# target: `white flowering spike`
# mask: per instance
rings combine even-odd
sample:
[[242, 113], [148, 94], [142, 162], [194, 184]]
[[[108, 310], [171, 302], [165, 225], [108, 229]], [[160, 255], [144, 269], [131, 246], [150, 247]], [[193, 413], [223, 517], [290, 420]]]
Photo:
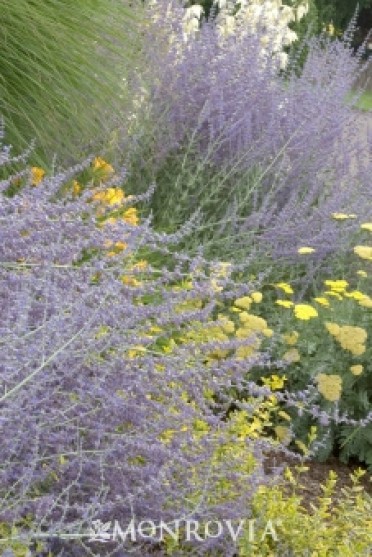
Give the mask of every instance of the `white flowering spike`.
[[308, 2], [304, 2], [306, 3], [299, 5], [296, 11], [296, 20], [299, 21], [307, 14], [309, 10], [309, 6]]
[[185, 18], [188, 19], [197, 18], [199, 21], [204, 12], [202, 6], [198, 5], [193, 5], [189, 7], [186, 10]]
[[281, 70], [285, 70], [286, 66], [287, 68], [288, 60], [288, 54], [285, 52], [278, 52], [277, 55], [279, 63], [279, 66]]

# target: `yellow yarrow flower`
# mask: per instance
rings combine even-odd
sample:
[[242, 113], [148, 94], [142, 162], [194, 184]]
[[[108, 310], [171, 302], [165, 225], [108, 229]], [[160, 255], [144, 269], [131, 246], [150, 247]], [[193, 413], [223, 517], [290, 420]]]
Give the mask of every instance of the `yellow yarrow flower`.
[[324, 297], [315, 297], [314, 300], [315, 301], [319, 304], [327, 307], [330, 306], [330, 303], [328, 299]]
[[355, 246], [353, 250], [355, 254], [357, 254], [360, 258], [372, 261], [372, 246]]
[[317, 310], [310, 305], [306, 304], [298, 304], [294, 306], [294, 312], [297, 319], [304, 320], [308, 320], [312, 318], [314, 318], [318, 316], [318, 314]]
[[363, 371], [363, 365], [357, 364], [350, 367], [350, 370], [352, 374], [357, 376], [361, 374]]
[[251, 293], [250, 297], [252, 298], [253, 302], [258, 303], [260, 303], [262, 301], [263, 297], [262, 293], [257, 291], [252, 293]]
[[355, 273], [358, 275], [364, 278], [366, 278], [368, 275], [366, 271], [364, 270], [359, 270]]
[[248, 345], [250, 346], [242, 346], [237, 348], [235, 354], [237, 359], [243, 359], [248, 358], [253, 355], [260, 346]]
[[249, 310], [252, 302], [252, 298], [249, 296], [245, 296], [235, 300], [234, 305], [239, 308]]
[[130, 349], [128, 349], [127, 354], [130, 359], [133, 359], [146, 353], [146, 349], [144, 346], [140, 345], [137, 345]]
[[362, 223], [360, 227], [361, 229], [366, 230], [372, 232], [372, 222], [367, 222], [369, 223]]
[[338, 332], [337, 339], [343, 348], [351, 352], [352, 354], [357, 356], [362, 354], [365, 352], [366, 348], [364, 344], [367, 338], [367, 332], [362, 327], [348, 326], [341, 326], [339, 334]]
[[34, 186], [37, 186], [42, 180], [45, 174], [45, 172], [42, 168], [38, 167], [32, 167], [31, 170], [32, 178], [32, 182], [30, 183]]
[[327, 329], [336, 339], [344, 349], [350, 351], [353, 355], [358, 356], [364, 353], [366, 349], [365, 342], [367, 339], [367, 333], [364, 328], [359, 327], [344, 325], [346, 326], [340, 326], [336, 324], [332, 323], [324, 323]]
[[343, 293], [349, 285], [349, 283], [345, 280], [325, 280], [324, 283], [331, 291], [338, 293]]
[[282, 290], [287, 294], [293, 294], [293, 290], [291, 286], [287, 283], [283, 282], [279, 283], [277, 283], [273, 285]]
[[250, 328], [240, 327], [238, 329], [237, 327], [235, 334], [238, 339], [242, 339], [249, 338], [253, 333], [251, 329]]
[[217, 293], [221, 292], [223, 289], [223, 288], [216, 279], [212, 278], [210, 281], [210, 284], [214, 292]]
[[292, 435], [291, 432], [290, 428], [283, 426], [279, 425], [274, 428], [274, 430], [276, 435], [278, 439], [282, 444], [287, 445], [291, 440]]
[[339, 299], [337, 300], [341, 300], [343, 299], [341, 295], [337, 292], [331, 291], [324, 291], [324, 295], [330, 296]]
[[340, 331], [340, 327], [338, 324], [329, 322], [326, 322], [325, 325], [326, 328], [331, 335], [336, 336], [338, 335]]
[[249, 314], [248, 312], [243, 312], [239, 314], [240, 321], [243, 323], [244, 327], [249, 329], [253, 331], [263, 331], [268, 328], [268, 326], [266, 320], [260, 317], [253, 314]]
[[230, 334], [235, 332], [235, 326], [234, 322], [230, 320], [225, 316], [223, 314], [219, 314], [217, 317], [221, 324], [221, 326], [222, 330], [226, 333], [230, 333]]
[[139, 260], [133, 265], [132, 269], [141, 270], [145, 270], [148, 266], [148, 262], [145, 260]]
[[283, 335], [283, 337], [284, 341], [289, 345], [294, 345], [297, 343], [299, 336], [298, 332], [294, 331], [291, 332]]
[[372, 308], [372, 298], [368, 296], [366, 296], [366, 297], [359, 301], [358, 304], [363, 307], [370, 308]]
[[292, 348], [284, 353], [283, 357], [283, 361], [284, 360], [289, 363], [296, 363], [300, 361], [301, 357], [299, 352], [296, 348]]
[[341, 327], [340, 333], [338, 335], [339, 338], [347, 338], [351, 337], [355, 342], [360, 343], [364, 343], [367, 339], [368, 334], [367, 334], [366, 330], [361, 327], [345, 325]]
[[281, 409], [278, 413], [278, 416], [281, 417], [287, 421], [291, 421], [291, 416], [284, 411], [282, 410]]
[[362, 300], [368, 297], [367, 295], [359, 291], [356, 290], [348, 293], [349, 292], [345, 292], [345, 297], [348, 297], [357, 300], [357, 301]]
[[310, 254], [315, 252], [316, 250], [314, 248], [308, 247], [302, 247], [297, 250], [299, 254]]
[[329, 375], [321, 373], [316, 376], [316, 380], [318, 384], [318, 391], [322, 394], [325, 399], [329, 401], [334, 402], [339, 400], [341, 396], [342, 386], [342, 378], [338, 375], [333, 374]]
[[339, 213], [335, 212], [336, 213], [332, 213], [332, 217], [337, 220], [343, 220], [356, 218], [356, 215], [354, 214]]
[[285, 376], [272, 375], [268, 378], [262, 378], [262, 380], [263, 384], [273, 390], [277, 390], [283, 388], [285, 381], [287, 380]]
[[286, 308], [290, 308], [290, 307], [294, 306], [294, 302], [293, 302], [289, 300], [285, 300], [279, 299], [275, 301], [276, 306], [277, 305], [279, 305]]

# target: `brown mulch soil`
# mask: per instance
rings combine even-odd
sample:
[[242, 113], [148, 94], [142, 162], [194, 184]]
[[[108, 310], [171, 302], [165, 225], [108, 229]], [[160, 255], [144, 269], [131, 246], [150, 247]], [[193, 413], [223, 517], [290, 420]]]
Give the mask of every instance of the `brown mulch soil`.
[[[304, 472], [299, 475], [299, 481], [300, 487], [296, 488], [296, 492], [302, 496], [302, 506], [311, 512], [312, 509], [311, 504], [318, 506], [318, 499], [322, 494], [321, 485], [325, 484], [329, 476], [329, 471], [334, 471], [337, 475], [337, 481], [334, 493], [337, 498], [338, 494], [342, 498], [341, 488], [349, 488], [353, 486], [350, 476], [354, 471], [360, 468], [366, 471], [365, 475], [359, 480], [360, 484], [368, 494], [372, 497], [372, 477], [371, 473], [367, 471], [365, 466], [357, 463], [342, 464], [336, 457], [332, 457], [325, 462], [307, 461], [303, 465], [308, 467], [308, 471]], [[281, 453], [276, 453], [268, 456], [265, 466], [266, 472], [276, 467], [288, 466], [295, 475], [294, 467], [299, 465], [298, 460], [292, 459], [286, 455]]]

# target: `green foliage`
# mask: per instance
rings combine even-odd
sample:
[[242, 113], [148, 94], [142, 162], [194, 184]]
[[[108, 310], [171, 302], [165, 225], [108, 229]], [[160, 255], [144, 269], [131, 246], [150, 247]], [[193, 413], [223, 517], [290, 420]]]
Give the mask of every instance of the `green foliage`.
[[314, 0], [318, 12], [319, 22], [324, 24], [328, 24], [332, 21], [335, 27], [339, 29], [344, 30], [347, 26], [356, 11], [357, 6], [359, 10], [372, 7], [372, 0]]
[[[261, 488], [255, 498], [253, 506], [253, 514], [257, 524], [265, 525], [270, 519], [276, 530], [277, 540], [267, 535], [261, 542], [264, 526], [258, 529], [253, 544], [247, 533], [242, 539], [240, 545], [239, 557], [252, 557], [258, 554], [262, 557], [270, 557], [276, 555], [326, 556], [351, 557], [355, 555], [368, 555], [370, 545], [372, 498], [365, 493], [358, 480], [366, 473], [359, 469], [351, 476], [353, 487], [345, 489], [337, 490], [337, 475], [331, 471], [328, 479], [322, 487], [322, 494], [312, 508], [310, 512], [303, 507], [300, 489], [306, 482], [306, 467], [300, 468], [294, 474], [288, 469], [286, 475], [287, 485]], [[291, 487], [290, 492], [286, 489], [288, 482]]]
[[357, 105], [356, 105], [360, 110], [367, 111], [372, 111], [372, 92], [365, 92], [359, 99]]
[[[285, 479], [280, 485], [260, 487], [253, 499], [251, 514], [234, 523], [234, 530], [239, 532], [237, 539], [237, 557], [273, 557], [288, 555], [319, 557], [349, 557], [369, 555], [370, 544], [372, 500], [359, 483], [366, 471], [359, 469], [350, 475], [352, 487], [342, 488], [338, 483], [337, 474], [331, 471], [325, 483], [321, 486], [322, 494], [311, 505], [310, 511], [304, 507], [301, 492], [306, 484], [308, 467], [298, 466], [285, 471]], [[171, 556], [194, 554], [181, 539], [176, 540], [170, 539], [166, 543], [166, 556]], [[223, 556], [214, 548], [211, 552], [202, 552], [208, 557]]]
[[138, 62], [139, 42], [138, 24], [140, 15], [125, 2], [121, 3], [114, 0], [87, 0], [83, 2], [50, 0], [2, 0], [1, 7], [0, 47], [2, 53], [0, 65], [0, 113], [6, 121], [7, 141], [17, 149], [23, 149], [31, 140], [36, 139], [35, 163], [49, 165], [55, 153], [65, 162], [71, 159], [76, 160], [98, 144], [107, 143], [114, 125], [114, 115], [122, 114], [125, 104], [126, 90], [123, 79], [127, 76], [129, 69]]
[[4, 522], [0, 522], [0, 550], [2, 555], [8, 552], [15, 557], [27, 557], [30, 553], [31, 546], [35, 552], [42, 552], [45, 548], [43, 543], [39, 541], [32, 541], [32, 533], [30, 536], [30, 531], [32, 531], [33, 524], [31, 516], [26, 516], [16, 524], [11, 525]]

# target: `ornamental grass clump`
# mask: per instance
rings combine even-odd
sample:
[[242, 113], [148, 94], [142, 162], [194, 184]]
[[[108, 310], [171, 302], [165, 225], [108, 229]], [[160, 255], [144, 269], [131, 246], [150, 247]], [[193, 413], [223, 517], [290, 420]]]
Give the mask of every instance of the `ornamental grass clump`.
[[0, 70], [0, 116], [5, 118], [7, 125], [7, 141], [18, 149], [24, 148], [31, 140], [35, 140], [36, 148], [33, 157], [35, 163], [49, 164], [56, 153], [62, 165], [66, 160], [76, 162], [91, 149], [93, 141], [108, 145], [113, 130], [124, 117], [124, 107], [129, 105], [128, 89], [124, 81], [129, 69], [139, 63], [141, 3], [132, 6], [130, 2], [118, 2], [114, 0], [86, 0], [79, 2], [72, 0], [3, 0], [0, 9], [1, 18], [0, 41], [1, 55]]
[[[224, 257], [246, 258], [254, 250], [264, 259], [302, 261], [306, 269], [327, 258], [338, 257], [350, 247], [352, 233], [367, 216], [365, 199], [370, 197], [371, 162], [368, 156], [368, 141], [360, 136], [354, 111], [344, 100], [360, 70], [360, 53], [354, 55], [350, 45], [353, 28], [349, 29], [341, 41], [324, 37], [308, 40], [308, 55], [301, 71], [297, 71], [296, 60], [291, 60], [284, 75], [276, 58], [268, 55], [262, 59], [260, 34], [234, 33], [221, 42], [215, 20], [211, 18], [203, 23], [193, 40], [184, 41], [182, 30], [182, 8], [178, 2], [158, 2], [150, 15], [154, 21], [149, 27], [147, 56], [149, 61], [147, 117], [150, 111], [153, 121], [153, 156], [149, 147], [149, 160], [153, 159], [158, 186], [153, 202], [156, 222], [164, 227], [177, 226], [198, 208], [203, 212], [203, 223], [194, 238], [194, 244], [201, 241]], [[356, 214], [356, 218], [341, 223], [331, 217], [338, 213]], [[304, 247], [312, 248], [311, 257], [305, 261], [297, 250]], [[133, 176], [133, 183], [140, 187], [140, 173]]]

